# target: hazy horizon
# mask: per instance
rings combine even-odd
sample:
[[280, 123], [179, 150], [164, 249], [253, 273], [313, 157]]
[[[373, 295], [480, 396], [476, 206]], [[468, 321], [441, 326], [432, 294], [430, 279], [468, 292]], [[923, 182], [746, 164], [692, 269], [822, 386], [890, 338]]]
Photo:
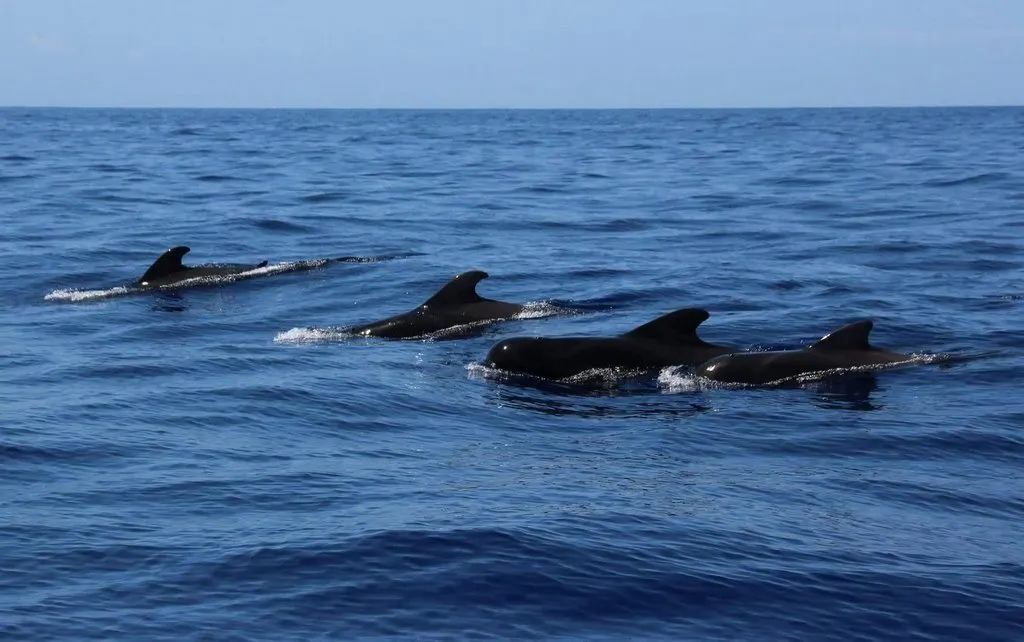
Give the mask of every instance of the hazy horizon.
[[1013, 0], [905, 0], [898, 2], [859, 0], [841, 5], [808, 0], [695, 2], [664, 0], [519, 0], [515, 2], [384, 0], [373, 3], [315, 0], [280, 3], [273, 0], [181, 0], [175, 3], [140, 3], [128, 0], [0, 2], [0, 105], [13, 107], [343, 109], [688, 109], [1024, 106], [1024, 84], [1018, 80], [1024, 64], [1024, 4]]

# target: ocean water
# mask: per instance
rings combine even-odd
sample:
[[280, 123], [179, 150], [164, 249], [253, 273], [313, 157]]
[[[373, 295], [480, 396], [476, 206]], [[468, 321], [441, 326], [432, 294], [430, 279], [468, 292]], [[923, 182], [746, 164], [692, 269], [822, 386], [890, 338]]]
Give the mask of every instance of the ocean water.
[[[0, 112], [0, 634], [3, 640], [348, 640], [352, 639], [751, 640], [1024, 640], [1024, 359], [1020, 348], [1024, 299], [1024, 108], [798, 110], [498, 111], [79, 110], [6, 108]], [[710, 310], [701, 337], [751, 350], [800, 348], [849, 321], [873, 318], [875, 345], [950, 360], [769, 388], [717, 388], [679, 368], [579, 385], [512, 379], [478, 365], [491, 345], [508, 336], [614, 335], [684, 306]], [[461, 337], [393, 341], [346, 336], [342, 329], [413, 308], [457, 273], [486, 269], [481, 295], [528, 304], [529, 313]], [[339, 256], [381, 259], [172, 291], [136, 292], [129, 287], [161, 252], [174, 245], [191, 246], [188, 263], [272, 264]]]

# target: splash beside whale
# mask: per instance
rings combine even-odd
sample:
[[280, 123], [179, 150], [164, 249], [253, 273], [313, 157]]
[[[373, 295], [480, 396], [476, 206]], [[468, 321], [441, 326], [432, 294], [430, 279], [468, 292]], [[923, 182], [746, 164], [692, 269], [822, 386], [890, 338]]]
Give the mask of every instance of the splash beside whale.
[[520, 337], [507, 339], [496, 344], [489, 351], [484, 361], [485, 365], [508, 372], [531, 375], [551, 379], [566, 379], [586, 371], [611, 368], [650, 369], [681, 365], [694, 366], [716, 356], [736, 352], [737, 349], [703, 342], [696, 334], [697, 327], [710, 316], [706, 309], [688, 308], [668, 313], [619, 336], [613, 337], [572, 337], [550, 338]]

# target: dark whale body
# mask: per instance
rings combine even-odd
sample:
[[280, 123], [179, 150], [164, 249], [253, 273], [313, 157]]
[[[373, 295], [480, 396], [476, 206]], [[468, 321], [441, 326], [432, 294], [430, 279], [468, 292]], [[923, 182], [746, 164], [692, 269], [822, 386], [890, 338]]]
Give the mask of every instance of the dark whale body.
[[586, 337], [538, 338], [524, 337], [512, 338], [499, 342], [490, 349], [484, 361], [485, 365], [509, 372], [527, 374], [550, 379], [565, 379], [585, 371], [610, 368], [651, 369], [679, 365], [694, 366], [718, 355], [732, 353], [737, 349], [706, 343], [696, 335], [697, 327], [710, 316], [704, 309], [689, 308], [671, 312], [619, 336], [591, 338]]
[[912, 356], [893, 352], [871, 346], [868, 339], [874, 322], [865, 320], [844, 326], [827, 335], [808, 348], [797, 350], [732, 354], [717, 357], [698, 366], [696, 373], [713, 381], [758, 385], [786, 380], [805, 374], [862, 366], [894, 364], [912, 360]]
[[[159, 257], [138, 280], [134, 285], [144, 288], [165, 288], [172, 287], [187, 281], [198, 280], [186, 285], [201, 284], [203, 279], [237, 275], [267, 266], [266, 260], [254, 265], [236, 266], [224, 266], [210, 265], [188, 266], [182, 264], [182, 259], [191, 249], [186, 246], [177, 246], [168, 250]], [[375, 260], [356, 257], [339, 257], [334, 258], [295, 262], [274, 271], [275, 274], [314, 269], [332, 262], [363, 262]]]
[[523, 311], [522, 305], [483, 298], [478, 295], [475, 288], [480, 281], [488, 277], [486, 272], [475, 270], [459, 274], [421, 305], [410, 311], [375, 322], [347, 329], [353, 334], [386, 338], [405, 338], [421, 336], [460, 326], [509, 318]]

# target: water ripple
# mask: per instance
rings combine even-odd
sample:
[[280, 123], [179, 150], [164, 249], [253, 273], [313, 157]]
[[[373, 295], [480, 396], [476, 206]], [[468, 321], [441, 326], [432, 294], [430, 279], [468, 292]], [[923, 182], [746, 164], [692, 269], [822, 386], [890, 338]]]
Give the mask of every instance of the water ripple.
[[[82, 110], [2, 108], [0, 305], [0, 637], [7, 639], [529, 639], [1014, 640], [1021, 637], [1024, 416], [1019, 409], [1021, 280], [1019, 108], [804, 110]], [[715, 386], [682, 367], [655, 372], [597, 370], [565, 383], [514, 378], [479, 365], [491, 346], [509, 336], [615, 336], [680, 307], [704, 307], [713, 314], [701, 337], [743, 349], [799, 349], [852, 320], [874, 318], [873, 345], [917, 356], [913, 367], [823, 374], [771, 388]], [[353, 337], [345, 329], [422, 303], [451, 276], [472, 267], [489, 271], [496, 299], [530, 303], [518, 318], [409, 342]], [[238, 265], [260, 258], [353, 255], [343, 265], [291, 260], [179, 290], [144, 291], [127, 285], [153, 259], [152, 250], [181, 244]]]

